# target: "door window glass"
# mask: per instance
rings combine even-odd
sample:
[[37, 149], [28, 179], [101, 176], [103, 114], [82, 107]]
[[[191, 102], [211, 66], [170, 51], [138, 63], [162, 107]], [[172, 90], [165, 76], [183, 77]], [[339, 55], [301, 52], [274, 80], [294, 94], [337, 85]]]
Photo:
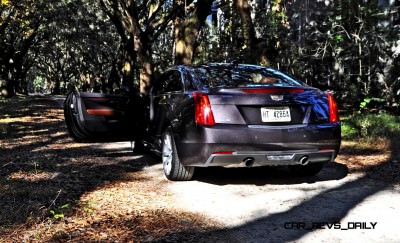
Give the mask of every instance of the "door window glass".
[[164, 76], [164, 77], [161, 81], [162, 86], [161, 88], [161, 92], [174, 92], [183, 91], [183, 87], [180, 73], [177, 71], [173, 71]]

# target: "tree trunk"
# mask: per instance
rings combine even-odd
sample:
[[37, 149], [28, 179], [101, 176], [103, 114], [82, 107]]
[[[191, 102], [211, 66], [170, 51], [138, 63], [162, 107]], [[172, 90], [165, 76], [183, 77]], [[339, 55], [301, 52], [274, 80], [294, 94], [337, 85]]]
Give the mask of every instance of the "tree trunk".
[[58, 78], [54, 80], [54, 86], [52, 92], [53, 95], [59, 95], [61, 92], [60, 78], [59, 80]]
[[[139, 77], [140, 81], [140, 93], [145, 96], [147, 96], [152, 84], [151, 85], [154, 69], [154, 64], [152, 58], [152, 46], [161, 33], [167, 28], [170, 21], [174, 19], [178, 11], [174, 7], [169, 8], [167, 12], [162, 11], [163, 7], [155, 7], [154, 11], [144, 12], [145, 6], [140, 4], [136, 1], [108, 1], [102, 0], [100, 2], [103, 9], [115, 25], [122, 39], [122, 43], [128, 43], [128, 38], [131, 37], [133, 46], [127, 46], [126, 50], [129, 52], [133, 50], [135, 57], [131, 60], [137, 60], [140, 64], [140, 73]], [[151, 22], [145, 24], [141, 23], [142, 14], [149, 15], [147, 20]], [[211, 2], [211, 0], [201, 1], [202, 2]], [[131, 68], [131, 73], [133, 77], [133, 71]], [[125, 34], [129, 32], [129, 37]]]
[[9, 98], [13, 97], [16, 93], [15, 87], [15, 83], [13, 79], [13, 74], [12, 69], [13, 71], [13, 65], [9, 63], [6, 63], [5, 66], [3, 73], [5, 79], [2, 85], [1, 90], [1, 96], [8, 98]]
[[4, 86], [0, 87], [0, 96], [2, 96], [6, 98], [10, 98], [14, 96], [15, 95], [15, 91], [14, 84], [12, 81], [8, 80], [6, 80]]
[[238, 12], [240, 17], [241, 23], [243, 43], [242, 49], [244, 50], [244, 57], [246, 62], [251, 63], [257, 63], [257, 59], [256, 55], [257, 51], [257, 39], [256, 39], [254, 26], [251, 17], [251, 7], [248, 0], [234, 0], [234, 5]]
[[174, 23], [175, 27], [175, 64], [185, 64], [187, 65], [192, 64], [196, 48], [198, 43], [197, 40], [199, 32], [201, 28], [204, 24], [207, 17], [211, 12], [211, 6], [213, 1], [208, 0], [206, 1], [198, 1], [195, 6], [190, 18], [176, 18]]
[[126, 43], [124, 44], [125, 48], [121, 50], [124, 56], [124, 58], [122, 68], [122, 87], [124, 87], [128, 92], [132, 92], [134, 89], [134, 84], [135, 78], [134, 74], [135, 64], [137, 60], [136, 54], [134, 50], [134, 46], [133, 37], [127, 39]]
[[154, 70], [154, 65], [150, 58], [146, 58], [141, 58], [142, 62], [141, 61], [140, 76], [140, 93], [143, 95], [147, 96], [149, 93], [150, 89], [152, 85], [152, 81]]

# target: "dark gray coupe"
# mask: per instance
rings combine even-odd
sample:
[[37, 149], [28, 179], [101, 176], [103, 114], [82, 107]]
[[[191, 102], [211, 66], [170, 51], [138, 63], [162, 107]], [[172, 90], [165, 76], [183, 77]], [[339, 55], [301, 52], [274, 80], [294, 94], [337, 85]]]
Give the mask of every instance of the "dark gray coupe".
[[64, 105], [66, 122], [71, 136], [80, 141], [103, 141], [134, 140], [161, 154], [165, 176], [171, 180], [190, 180], [193, 176], [196, 167], [221, 166], [229, 167], [280, 166], [288, 166], [295, 173], [302, 175], [313, 175], [319, 172], [326, 163], [334, 160], [339, 150], [341, 139], [341, 132], [337, 106], [331, 94], [309, 86], [282, 73], [273, 69], [252, 65], [211, 64], [195, 66], [179, 66], [166, 72], [155, 83], [148, 101], [144, 101], [137, 95], [111, 95], [107, 94], [74, 92], [68, 95]]

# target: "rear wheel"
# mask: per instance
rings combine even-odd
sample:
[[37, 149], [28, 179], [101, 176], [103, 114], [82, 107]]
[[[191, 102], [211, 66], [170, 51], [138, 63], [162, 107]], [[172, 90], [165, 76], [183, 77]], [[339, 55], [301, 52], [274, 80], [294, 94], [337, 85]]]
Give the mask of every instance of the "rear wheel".
[[165, 176], [170, 180], [177, 181], [184, 181], [191, 180], [193, 176], [195, 167], [189, 167], [182, 165], [179, 159], [173, 135], [171, 131], [167, 130], [163, 135], [162, 156], [163, 168]]
[[135, 140], [134, 142], [133, 153], [138, 154], [145, 154], [149, 152], [149, 151], [142, 140]]
[[323, 167], [325, 163], [323, 162], [320, 162], [316, 163], [312, 163], [305, 165], [293, 165], [289, 166], [289, 168], [292, 174], [300, 176], [311, 176], [315, 175], [319, 173]]

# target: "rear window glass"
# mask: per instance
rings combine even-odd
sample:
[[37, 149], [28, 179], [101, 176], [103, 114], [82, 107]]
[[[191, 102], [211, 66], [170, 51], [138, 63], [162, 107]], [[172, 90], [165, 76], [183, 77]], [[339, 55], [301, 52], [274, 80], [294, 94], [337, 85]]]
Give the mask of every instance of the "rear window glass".
[[187, 78], [191, 81], [194, 87], [200, 88], [199, 86], [206, 88], [216, 88], [223, 87], [232, 88], [249, 87], [272, 86], [278, 87], [295, 86], [304, 86], [304, 83], [293, 79], [290, 77], [282, 73], [272, 69], [262, 67], [254, 66], [236, 65], [238, 66], [220, 65], [208, 65], [210, 66], [188, 67], [187, 66], [186, 73]]

